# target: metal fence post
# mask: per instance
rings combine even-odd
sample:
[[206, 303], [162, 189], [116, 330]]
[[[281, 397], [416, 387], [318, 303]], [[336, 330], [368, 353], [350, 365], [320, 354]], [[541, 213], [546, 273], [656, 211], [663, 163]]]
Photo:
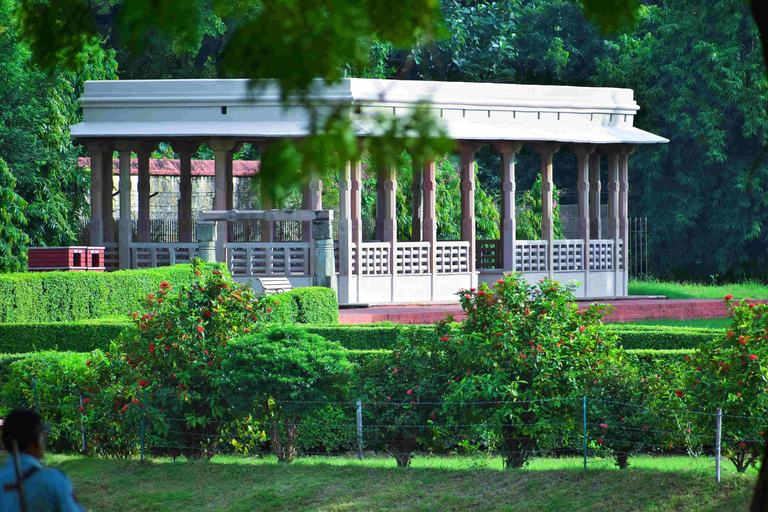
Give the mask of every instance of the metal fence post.
[[588, 443], [587, 438], [587, 400], [586, 396], [583, 396], [583, 427], [584, 449], [584, 471], [587, 472], [587, 447]]
[[362, 461], [363, 459], [363, 433], [362, 410], [362, 404], [361, 400], [357, 400], [356, 403], [357, 429], [358, 456], [358, 459]]
[[83, 412], [84, 406], [83, 397], [81, 394], [79, 397], [81, 417], [80, 420], [81, 425], [80, 426], [81, 430], [82, 450], [83, 454], [87, 452], [87, 448], [85, 431], [84, 422], [84, 410]]
[[718, 407], [717, 411], [716, 422], [716, 459], [715, 463], [716, 473], [716, 482], [720, 482], [721, 480], [720, 464], [721, 450], [721, 442], [722, 420], [722, 409]]
[[35, 404], [35, 411], [38, 412], [39, 410], [39, 400], [37, 388], [37, 383], [36, 379], [32, 379], [33, 389], [33, 393]]
[[140, 459], [140, 463], [143, 463], [145, 448], [145, 440], [146, 406], [146, 390], [143, 391], [142, 405], [141, 428], [141, 438]]

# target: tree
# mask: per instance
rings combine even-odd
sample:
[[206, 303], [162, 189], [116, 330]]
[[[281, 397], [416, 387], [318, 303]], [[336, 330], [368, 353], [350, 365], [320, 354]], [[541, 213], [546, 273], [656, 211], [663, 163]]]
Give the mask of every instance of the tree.
[[98, 45], [87, 47], [78, 59], [79, 71], [73, 72], [58, 68], [45, 72], [33, 63], [28, 46], [20, 41], [20, 35], [17, 29], [17, 6], [13, 0], [0, 0], [0, 95], [4, 99], [0, 105], [0, 155], [12, 170], [16, 181], [16, 192], [27, 204], [25, 215], [29, 221], [21, 227], [29, 238], [23, 245], [67, 245], [75, 240], [78, 217], [86, 210], [85, 194], [88, 183], [87, 177], [77, 165], [78, 148], [73, 144], [69, 134], [69, 125], [77, 122], [79, 114], [78, 100], [84, 79], [110, 78], [114, 76], [114, 61], [111, 53], [101, 50]]
[[24, 268], [26, 261], [24, 246], [29, 242], [29, 238], [23, 230], [23, 226], [27, 224], [27, 220], [24, 214], [27, 204], [15, 191], [16, 180], [4, 160], [0, 157], [0, 272], [11, 272], [20, 270]]

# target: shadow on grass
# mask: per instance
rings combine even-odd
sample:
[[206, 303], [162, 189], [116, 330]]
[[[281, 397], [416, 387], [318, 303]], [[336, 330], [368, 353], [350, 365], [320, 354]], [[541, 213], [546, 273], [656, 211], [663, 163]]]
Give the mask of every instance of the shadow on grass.
[[239, 464], [223, 461], [175, 462], [152, 462], [142, 466], [136, 461], [66, 458], [55, 463], [72, 478], [84, 504], [95, 510], [293, 510], [297, 509], [414, 510], [514, 510], [518, 511], [561, 510], [748, 510], [755, 476], [728, 475], [721, 484], [714, 483], [713, 475], [694, 470], [663, 471], [638, 468], [625, 470], [591, 469], [585, 473], [579, 469], [525, 470], [490, 470], [378, 467], [356, 463], [344, 464], [321, 462], [290, 464], [265, 463]]

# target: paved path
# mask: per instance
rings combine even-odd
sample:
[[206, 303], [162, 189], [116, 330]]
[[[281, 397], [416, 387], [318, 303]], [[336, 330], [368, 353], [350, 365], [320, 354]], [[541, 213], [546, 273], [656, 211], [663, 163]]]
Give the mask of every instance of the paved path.
[[[661, 299], [624, 299], [615, 301], [613, 313], [605, 318], [606, 323], [659, 319], [696, 319], [723, 318], [728, 316], [725, 303], [718, 299], [689, 299], [683, 300]], [[439, 304], [385, 305], [371, 307], [340, 310], [340, 324], [362, 324], [388, 321], [403, 324], [430, 324], [444, 318], [446, 314], [453, 314], [458, 322], [463, 318], [461, 307], [456, 303], [443, 303]], [[580, 309], [586, 308], [590, 302], [582, 300], [579, 304]]]

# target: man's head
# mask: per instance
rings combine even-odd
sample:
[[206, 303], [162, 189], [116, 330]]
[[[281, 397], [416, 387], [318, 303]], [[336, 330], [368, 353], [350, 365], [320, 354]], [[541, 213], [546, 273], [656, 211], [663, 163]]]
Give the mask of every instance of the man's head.
[[25, 453], [33, 456], [39, 460], [42, 459], [45, 439], [45, 428], [42, 419], [37, 413], [27, 410], [14, 410], [4, 419], [2, 430], [2, 443], [6, 450], [10, 452], [13, 450], [13, 441], [15, 440], [19, 453]]

